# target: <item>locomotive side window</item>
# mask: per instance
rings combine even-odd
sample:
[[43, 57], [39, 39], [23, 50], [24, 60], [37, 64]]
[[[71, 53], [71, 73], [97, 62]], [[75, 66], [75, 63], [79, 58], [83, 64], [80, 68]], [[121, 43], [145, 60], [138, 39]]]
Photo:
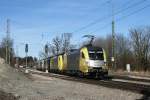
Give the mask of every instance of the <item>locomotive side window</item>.
[[81, 54], [83, 59], [84, 58], [85, 58], [83, 51]]

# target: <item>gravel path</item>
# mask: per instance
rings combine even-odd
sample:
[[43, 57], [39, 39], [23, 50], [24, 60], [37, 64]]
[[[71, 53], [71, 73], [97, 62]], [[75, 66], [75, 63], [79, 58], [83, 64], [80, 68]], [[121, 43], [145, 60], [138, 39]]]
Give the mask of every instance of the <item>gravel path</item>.
[[0, 65], [0, 89], [1, 89], [6, 92], [12, 93], [17, 97], [19, 97], [19, 100], [135, 100], [143, 98], [143, 95], [139, 94], [121, 90], [117, 89], [112, 89], [100, 86], [92, 85], [78, 82], [68, 81], [56, 78], [51, 77], [47, 77], [38, 75], [32, 74], [28, 77], [28, 75], [24, 75], [24, 74], [8, 66], [4, 65]]

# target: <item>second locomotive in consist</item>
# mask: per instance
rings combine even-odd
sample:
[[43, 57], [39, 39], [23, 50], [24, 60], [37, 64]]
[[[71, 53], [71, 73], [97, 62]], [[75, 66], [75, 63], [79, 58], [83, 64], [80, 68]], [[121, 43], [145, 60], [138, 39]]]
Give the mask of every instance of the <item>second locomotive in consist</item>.
[[[73, 50], [72, 50], [68, 53], [64, 53], [41, 60], [39, 63], [42, 63], [39, 66], [40, 69], [45, 70], [46, 67], [45, 66], [46, 60], [48, 64], [48, 68], [49, 72], [70, 73], [68, 74], [77, 74], [81, 76], [87, 75], [99, 77], [103, 76], [108, 75], [108, 69], [106, 65], [106, 54], [104, 49], [100, 47], [96, 47], [91, 45], [86, 45], [79, 49]], [[42, 64], [43, 63], [45, 64]]]

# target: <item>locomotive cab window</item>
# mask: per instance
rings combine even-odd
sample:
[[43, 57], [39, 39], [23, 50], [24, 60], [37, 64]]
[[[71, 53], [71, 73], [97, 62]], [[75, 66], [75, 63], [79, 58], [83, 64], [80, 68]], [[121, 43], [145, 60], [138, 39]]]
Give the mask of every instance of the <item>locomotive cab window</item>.
[[89, 51], [89, 58], [92, 60], [104, 60], [103, 52], [101, 51]]

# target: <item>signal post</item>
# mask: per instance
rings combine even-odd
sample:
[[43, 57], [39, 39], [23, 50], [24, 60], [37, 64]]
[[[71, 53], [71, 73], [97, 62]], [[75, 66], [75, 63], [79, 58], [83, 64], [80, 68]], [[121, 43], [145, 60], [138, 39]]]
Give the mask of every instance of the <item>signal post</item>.
[[28, 54], [27, 56], [28, 50], [28, 44], [25, 44], [25, 48], [26, 58], [26, 62], [25, 73], [29, 73], [27, 66], [28, 66], [27, 58]]
[[45, 49], [46, 59], [46, 73], [48, 73], [48, 45], [45, 45]]

